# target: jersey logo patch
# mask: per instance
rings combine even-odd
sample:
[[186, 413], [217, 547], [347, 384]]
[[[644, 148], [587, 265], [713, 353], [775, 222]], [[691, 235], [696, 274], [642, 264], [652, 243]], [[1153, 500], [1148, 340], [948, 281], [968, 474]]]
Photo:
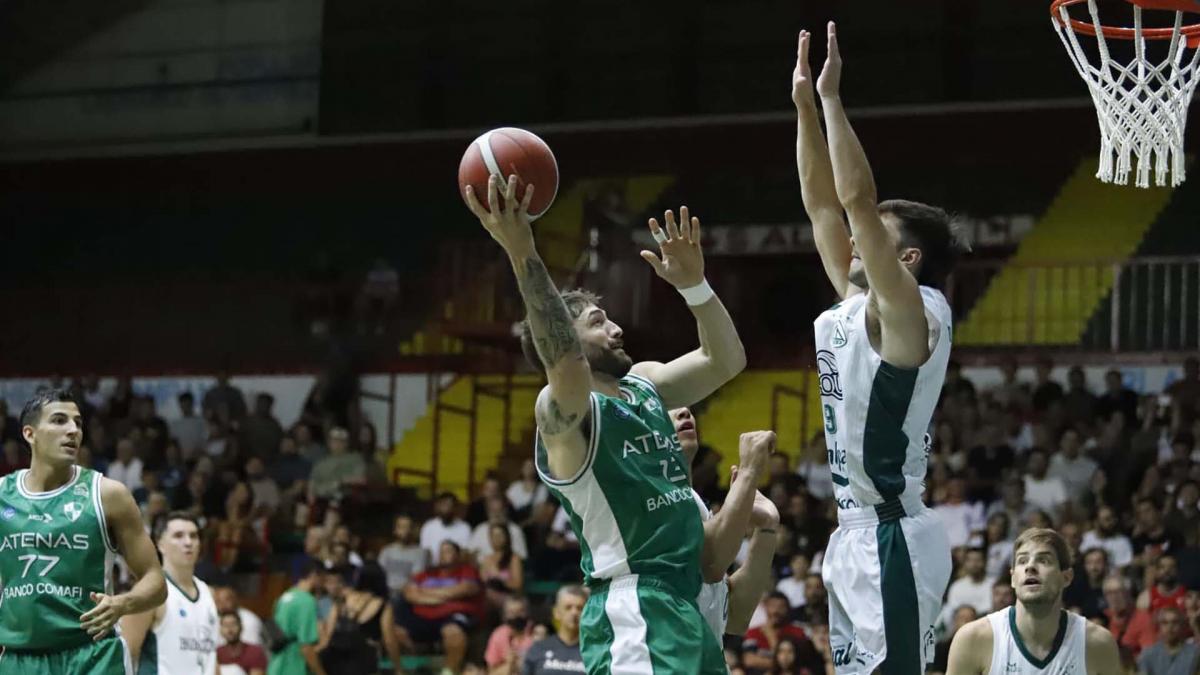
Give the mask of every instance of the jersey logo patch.
[[0, 511], [0, 516], [5, 520], [9, 520], [13, 518], [16, 514], [15, 508], [10, 507], [6, 507], [1, 513]]
[[840, 319], [835, 323], [834, 330], [831, 342], [834, 348], [840, 348], [846, 345], [848, 341], [842, 321]]
[[27, 520], [30, 520], [38, 522], [49, 523], [52, 521], [52, 516], [48, 513], [44, 514], [29, 514]]
[[63, 505], [63, 512], [69, 517], [72, 522], [76, 521], [83, 513], [83, 506], [78, 502], [69, 502]]
[[77, 496], [87, 496], [88, 492], [88, 486], [84, 483], [79, 483], [73, 488], [73, 493]]
[[833, 353], [827, 350], [819, 350], [817, 354], [818, 376], [821, 397], [828, 396], [840, 401], [843, 397], [839, 374], [835, 357]]

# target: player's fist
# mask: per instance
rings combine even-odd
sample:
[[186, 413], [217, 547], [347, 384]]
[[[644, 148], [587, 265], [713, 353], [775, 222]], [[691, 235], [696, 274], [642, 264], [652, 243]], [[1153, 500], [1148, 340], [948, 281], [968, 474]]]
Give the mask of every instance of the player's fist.
[[760, 475], [765, 465], [768, 457], [774, 452], [776, 445], [776, 434], [772, 431], [754, 431], [741, 434], [739, 444], [739, 465], [742, 471], [751, 471]]

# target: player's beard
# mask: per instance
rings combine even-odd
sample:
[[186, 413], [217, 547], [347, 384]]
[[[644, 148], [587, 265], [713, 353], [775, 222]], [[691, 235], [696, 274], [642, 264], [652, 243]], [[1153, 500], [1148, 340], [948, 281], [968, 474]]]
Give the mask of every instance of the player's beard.
[[605, 374], [617, 379], [624, 377], [631, 369], [633, 362], [631, 358], [623, 352], [619, 352], [605, 347], [597, 347], [588, 345], [585, 351], [585, 355], [592, 371]]
[[1044, 579], [1039, 587], [1022, 589], [1016, 593], [1017, 599], [1028, 608], [1035, 611], [1051, 607], [1057, 601], [1061, 598], [1062, 588], [1054, 588], [1046, 584]]

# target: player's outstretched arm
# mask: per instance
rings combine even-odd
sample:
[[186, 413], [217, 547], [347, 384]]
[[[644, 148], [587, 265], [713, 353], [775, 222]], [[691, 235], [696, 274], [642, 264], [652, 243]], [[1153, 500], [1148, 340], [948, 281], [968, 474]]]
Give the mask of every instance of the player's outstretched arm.
[[772, 431], [743, 432], [739, 440], [739, 465], [732, 467], [730, 489], [720, 511], [704, 523], [704, 543], [702, 549], [702, 574], [706, 583], [714, 583], [724, 578], [726, 572], [735, 559], [751, 523], [752, 511], [757, 505], [757, 484], [764, 471], [767, 457], [775, 450], [776, 436]]
[[1085, 639], [1085, 657], [1088, 675], [1118, 675], [1123, 672], [1121, 662], [1120, 652], [1116, 641], [1108, 630], [1092, 622], [1088, 622], [1086, 626]]
[[776, 528], [779, 522], [779, 514], [773, 503], [759, 492], [756, 492], [751, 523], [753, 530], [745, 563], [730, 576], [726, 633], [742, 636], [747, 631], [750, 620], [760, 600], [772, 585], [772, 563], [777, 546]]
[[501, 179], [492, 175], [488, 185], [488, 204], [493, 205], [490, 212], [480, 204], [469, 185], [466, 189], [466, 199], [469, 207], [492, 237], [502, 246], [508, 255], [522, 295], [537, 352], [547, 374], [549, 385], [535, 404], [535, 417], [548, 449], [551, 469], [560, 477], [572, 476], [583, 463], [586, 447], [576, 430], [588, 415], [592, 385], [591, 372], [569, 312], [537, 251], [528, 214], [534, 186], [527, 186], [523, 201], [516, 200], [517, 177], [511, 176], [500, 202]]
[[808, 57], [811, 34], [806, 31], [800, 31], [797, 59], [792, 81], [792, 96], [798, 115], [796, 158], [803, 204], [813, 227], [814, 240], [825, 271], [839, 296], [843, 299], [862, 291], [849, 281], [848, 273], [852, 249], [841, 204], [838, 198], [829, 152], [821, 127], [820, 117], [814, 98], [811, 72]]
[[692, 405], [708, 396], [743, 370], [746, 364], [745, 351], [729, 313], [705, 280], [699, 218], [690, 216], [687, 206], [679, 209], [678, 225], [673, 212], [667, 211], [664, 216], [664, 228], [653, 217], [649, 222], [650, 230], [660, 244], [660, 254], [642, 250], [641, 255], [654, 269], [658, 276], [670, 283], [683, 294], [697, 322], [700, 347], [667, 363], [643, 362], [633, 365], [633, 372], [653, 382], [668, 409]]
[[127, 593], [112, 595], [92, 592], [91, 597], [96, 606], [81, 616], [81, 626], [95, 640], [104, 637], [123, 616], [152, 610], [165, 602], [167, 594], [165, 580], [154, 546], [144, 528], [139, 510], [128, 489], [120, 483], [106, 478], [101, 478], [101, 502], [109, 530], [117, 549], [125, 559], [131, 572], [138, 580]]
[[871, 293], [878, 306], [881, 329], [880, 355], [886, 361], [898, 367], [919, 367], [929, 356], [929, 330], [917, 281], [897, 257], [897, 245], [883, 224], [878, 208], [876, 187], [866, 155], [847, 118], [840, 96], [841, 57], [838, 49], [835, 23], [828, 22], [828, 57], [818, 81], [817, 89], [821, 97], [830, 145], [830, 153], [838, 198], [847, 213], [857, 252], [861, 256]]
[[988, 668], [992, 652], [992, 630], [986, 617], [972, 621], [964, 626], [953, 637], [949, 651], [946, 675], [980, 675]]

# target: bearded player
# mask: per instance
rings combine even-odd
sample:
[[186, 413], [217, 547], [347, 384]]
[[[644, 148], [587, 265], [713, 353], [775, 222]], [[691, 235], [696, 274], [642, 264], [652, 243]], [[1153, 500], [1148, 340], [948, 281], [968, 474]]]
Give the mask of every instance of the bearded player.
[[[70, 394], [59, 389], [41, 392], [26, 404], [21, 415], [22, 434], [32, 451], [30, 468], [0, 478], [0, 577], [4, 585], [0, 613], [0, 674], [57, 675], [68, 673], [123, 675], [132, 671], [124, 641], [112, 633], [120, 617], [152, 609], [166, 599], [165, 581], [152, 544], [144, 530], [140, 513], [127, 487], [75, 463], [83, 438], [83, 418]], [[137, 581], [128, 593], [112, 595], [113, 556], [120, 552]]]
[[[534, 412], [538, 424], [535, 461], [540, 476], [565, 509], [582, 549], [581, 567], [592, 592], [581, 619], [581, 654], [589, 673], [713, 674], [726, 672], [721, 645], [698, 611], [695, 599], [700, 591], [703, 526], [692, 496], [687, 463], [667, 411], [705, 398], [745, 368], [745, 353], [731, 318], [705, 279], [699, 220], [682, 207], [679, 221], [668, 211], [663, 228], [653, 219], [649, 228], [660, 244], [659, 254], [643, 250], [642, 257], [683, 295], [698, 324], [699, 347], [668, 363], [642, 362], [635, 365], [624, 348], [621, 329], [598, 304], [598, 298], [582, 290], [559, 294], [537, 252], [528, 215], [533, 186], [518, 202], [515, 176], [510, 179], [500, 202], [501, 180], [493, 175], [488, 184], [488, 212], [468, 186], [465, 197], [474, 214], [509, 256], [527, 312], [521, 344], [531, 363], [545, 371], [549, 384], [539, 395]], [[746, 450], [765, 455], [768, 438], [764, 434]]]
[[830, 604], [830, 640], [837, 674], [869, 673], [881, 666], [884, 675], [921, 673], [934, 654], [933, 627], [951, 571], [950, 546], [939, 521], [921, 500], [928, 453], [927, 430], [941, 390], [951, 348], [952, 312], [940, 289], [961, 251], [951, 220], [943, 210], [920, 203], [896, 200], [878, 203], [871, 169], [846, 115], [839, 94], [841, 63], [833, 22], [828, 23], [828, 57], [818, 82], [828, 137], [828, 149], [822, 134], [807, 60], [809, 33], [801, 32], [792, 93], [798, 112], [797, 160], [804, 206], [813, 224], [815, 241], [825, 270], [841, 300], [815, 320], [815, 341], [827, 447], [840, 525], [831, 537], [822, 569]]
[[1123, 672], [1117, 644], [1108, 630], [1063, 607], [1063, 592], [1073, 578], [1070, 549], [1063, 537], [1053, 530], [1033, 528], [1023, 532], [1014, 543], [1011, 578], [1016, 597], [1013, 605], [967, 624], [954, 635], [949, 654], [947, 675], [1116, 675]]

